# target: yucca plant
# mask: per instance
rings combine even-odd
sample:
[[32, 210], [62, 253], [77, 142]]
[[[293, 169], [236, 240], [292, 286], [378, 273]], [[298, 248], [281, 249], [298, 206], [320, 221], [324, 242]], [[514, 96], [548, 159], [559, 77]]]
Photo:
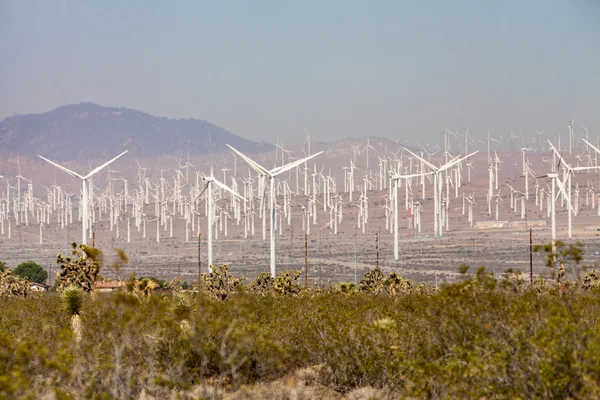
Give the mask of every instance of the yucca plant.
[[356, 293], [357, 291], [357, 285], [353, 282], [343, 282], [338, 285], [338, 290], [342, 293], [349, 294]]
[[63, 309], [68, 312], [71, 317], [71, 328], [74, 333], [77, 342], [81, 341], [81, 322], [80, 313], [84, 299], [84, 290], [78, 286], [71, 286], [64, 290], [61, 295], [61, 300]]

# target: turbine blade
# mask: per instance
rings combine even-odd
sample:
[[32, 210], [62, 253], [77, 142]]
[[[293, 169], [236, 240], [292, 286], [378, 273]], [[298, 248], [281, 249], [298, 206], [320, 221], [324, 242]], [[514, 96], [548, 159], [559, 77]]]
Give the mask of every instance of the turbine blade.
[[402, 175], [396, 174], [392, 176], [391, 175], [391, 179], [397, 180], [398, 179], [407, 179], [415, 177], [425, 176], [430, 175], [434, 173], [435, 172], [431, 171], [430, 172], [419, 174]]
[[104, 168], [129, 151], [127, 150], [125, 150], [125, 151], [115, 157], [107, 162], [96, 168], [89, 173], [83, 178], [86, 179], [90, 177]]
[[582, 138], [582, 140], [586, 143], [593, 149], [598, 153], [600, 153], [600, 149], [599, 149], [590, 143], [585, 139]]
[[67, 168], [44, 157], [40, 155], [38, 155], [40, 158], [46, 161], [65, 172], [74, 177], [81, 179], [85, 179], [83, 176]]
[[270, 174], [274, 176], [276, 176], [297, 166], [323, 153], [323, 151], [319, 152], [299, 160], [297, 160], [281, 167], [276, 168], [268, 172]]
[[407, 148], [405, 148], [405, 150], [421, 161], [431, 169], [435, 171], [437, 171], [440, 169], [434, 165], [430, 163], [426, 160], [414, 153]]
[[565, 198], [566, 198], [569, 209], [574, 213], [574, 210], [571, 203], [571, 200], [567, 193], [564, 185], [558, 177], [556, 177], [556, 181], [557, 185]]
[[234, 148], [228, 144], [226, 144], [228, 147], [243, 159], [256, 171], [260, 174], [268, 174], [268, 171], [263, 167], [259, 164], [245, 155]]
[[226, 191], [227, 191], [232, 194], [244, 201], [246, 201], [246, 199], [237, 193], [227, 186], [216, 179], [213, 180], [213, 181], [217, 186]]
[[439, 172], [443, 171], [453, 166], [470, 157], [479, 152], [479, 150], [476, 151], [468, 155], [461, 158], [458, 158], [458, 157], [453, 160], [452, 160], [445, 165], [440, 168], [439, 167]]

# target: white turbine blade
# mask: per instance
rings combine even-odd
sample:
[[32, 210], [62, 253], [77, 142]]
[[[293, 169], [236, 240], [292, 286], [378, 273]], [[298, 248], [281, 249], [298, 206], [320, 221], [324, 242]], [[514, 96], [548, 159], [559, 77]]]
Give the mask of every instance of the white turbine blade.
[[569, 209], [574, 213], [574, 210], [571, 203], [571, 200], [566, 191], [566, 189], [563, 183], [557, 176], [556, 178], [556, 182], [559, 189], [562, 193], [565, 198], [566, 198]]
[[98, 167], [93, 170], [84, 177], [84, 179], [86, 179], [90, 177], [104, 168], [117, 159], [129, 151], [127, 150], [126, 150], [112, 159]]
[[[265, 209], [264, 208], [265, 199], [266, 195], [267, 187], [266, 175], [265, 174], [263, 185], [263, 193], [261, 197], [261, 210]], [[264, 218], [265, 218], [264, 214], [263, 217]], [[270, 179], [272, 179], [271, 177]]]
[[237, 150], [231, 146], [227, 144], [226, 144], [228, 147], [243, 159], [256, 171], [260, 174], [267, 174], [268, 172], [266, 169], [256, 162]]
[[80, 179], [84, 179], [85, 178], [81, 175], [75, 172], [46, 158], [40, 155], [38, 155], [40, 158], [46, 161], [65, 172], [72, 176]]
[[470, 157], [479, 152], [479, 150], [476, 151], [468, 155], [461, 158], [456, 158], [440, 168], [439, 170], [440, 172], [449, 168]]
[[438, 171], [438, 167], [430, 163], [426, 160], [414, 153], [407, 148], [404, 149], [421, 161], [431, 169], [435, 171]]
[[274, 176], [278, 175], [295, 167], [323, 153], [323, 151], [319, 152], [299, 160], [297, 160], [281, 167], [275, 168], [267, 173], [272, 174], [270, 175]]
[[571, 171], [576, 171], [591, 170], [595, 170], [600, 169], [600, 166], [591, 166], [589, 167], [577, 167], [571, 168]]
[[600, 149], [599, 149], [590, 143], [586, 140], [582, 138], [582, 140], [586, 143], [593, 149], [598, 153], [600, 153]]
[[558, 157], [559, 159], [559, 164], [561, 165], [565, 165], [569, 170], [573, 169], [571, 167], [556, 149], [548, 139], [548, 142], [551, 148]]
[[219, 187], [224, 190], [225, 190], [241, 199], [241, 200], [246, 201], [246, 199], [237, 193], [227, 186], [216, 179], [214, 179], [213, 182]]
[[407, 179], [415, 177], [425, 176], [430, 175], [434, 173], [433, 171], [429, 171], [431, 172], [414, 174], [407, 175], [403, 175], [395, 174], [391, 176], [391, 179], [397, 180], [398, 179]]

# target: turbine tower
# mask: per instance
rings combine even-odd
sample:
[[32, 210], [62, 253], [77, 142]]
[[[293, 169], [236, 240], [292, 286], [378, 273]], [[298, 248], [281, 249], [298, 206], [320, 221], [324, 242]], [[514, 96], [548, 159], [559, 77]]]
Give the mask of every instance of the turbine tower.
[[[259, 175], [269, 178], [270, 186], [270, 194], [269, 198], [270, 202], [270, 270], [272, 278], [276, 276], [275, 263], [275, 213], [274, 180], [276, 176], [293, 168], [323, 153], [322, 151], [306, 157], [270, 170], [268, 170], [231, 146], [227, 144], [228, 147], [248, 163], [250, 167], [256, 171]], [[263, 193], [262, 200], [264, 203], [264, 194], [267, 188], [266, 181], [263, 187]]]
[[214, 215], [213, 214], [213, 197], [212, 188], [213, 184], [239, 198], [245, 202], [246, 199], [235, 192], [230, 188], [213, 177], [212, 168], [211, 171], [211, 176], [202, 177], [206, 183], [205, 187], [197, 197], [196, 200], [207, 190], [207, 205], [208, 209], [207, 216], [208, 214], [207, 229], [207, 244], [208, 266], [208, 273], [211, 273], [212, 261], [212, 231]]
[[67, 168], [44, 157], [40, 155], [37, 156], [55, 166], [61, 170], [74, 177], [78, 178], [82, 180], [82, 244], [87, 244], [86, 239], [87, 228], [88, 218], [88, 192], [87, 183], [88, 179], [126, 153], [127, 153], [127, 150], [122, 153], [88, 173], [87, 175], [83, 176]]

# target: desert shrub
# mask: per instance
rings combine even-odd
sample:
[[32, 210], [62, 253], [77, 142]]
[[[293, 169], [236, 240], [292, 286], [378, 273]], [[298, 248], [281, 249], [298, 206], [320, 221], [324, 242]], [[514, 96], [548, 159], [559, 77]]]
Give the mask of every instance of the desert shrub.
[[[350, 397], [362, 388], [394, 398], [565, 398], [597, 398], [600, 394], [600, 297], [594, 288], [597, 277], [591, 270], [580, 282], [563, 281], [562, 297], [556, 281], [537, 278], [533, 287], [508, 284], [481, 268], [456, 283], [442, 285], [438, 291], [420, 290], [396, 274], [371, 274], [368, 282], [380, 282], [380, 290], [359, 290], [349, 296], [334, 285], [303, 294], [280, 295], [270, 286], [266, 291], [241, 290], [224, 298], [205, 289], [195, 293], [154, 293], [150, 290], [142, 302], [133, 292], [95, 293], [65, 312], [57, 312], [63, 300], [55, 292], [29, 298], [11, 297], [0, 300], [0, 398], [40, 398], [44, 397], [101, 398], [198, 398], [194, 389], [215, 387], [222, 391], [279, 381], [297, 370], [310, 371], [310, 382]], [[81, 319], [79, 339], [70, 324], [70, 318], [76, 308]]]
[[500, 284], [503, 289], [515, 292], [521, 292], [528, 289], [529, 285], [529, 281], [525, 275], [521, 271], [517, 271], [510, 269], [506, 271]]
[[545, 254], [546, 257], [545, 262], [546, 266], [550, 269], [551, 277], [560, 280], [564, 277], [566, 271], [565, 268], [565, 264], [569, 269], [572, 274], [578, 275], [579, 271], [578, 267], [583, 259], [584, 249], [584, 245], [582, 242], [578, 241], [574, 243], [566, 243], [560, 240], [555, 240], [555, 248], [553, 252], [552, 242], [535, 245], [533, 248], [533, 252]]
[[125, 287], [126, 291], [134, 296], [140, 301], [148, 300], [154, 289], [156, 289], [160, 285], [151, 278], [143, 278], [137, 279], [135, 275], [131, 275], [125, 283]]

